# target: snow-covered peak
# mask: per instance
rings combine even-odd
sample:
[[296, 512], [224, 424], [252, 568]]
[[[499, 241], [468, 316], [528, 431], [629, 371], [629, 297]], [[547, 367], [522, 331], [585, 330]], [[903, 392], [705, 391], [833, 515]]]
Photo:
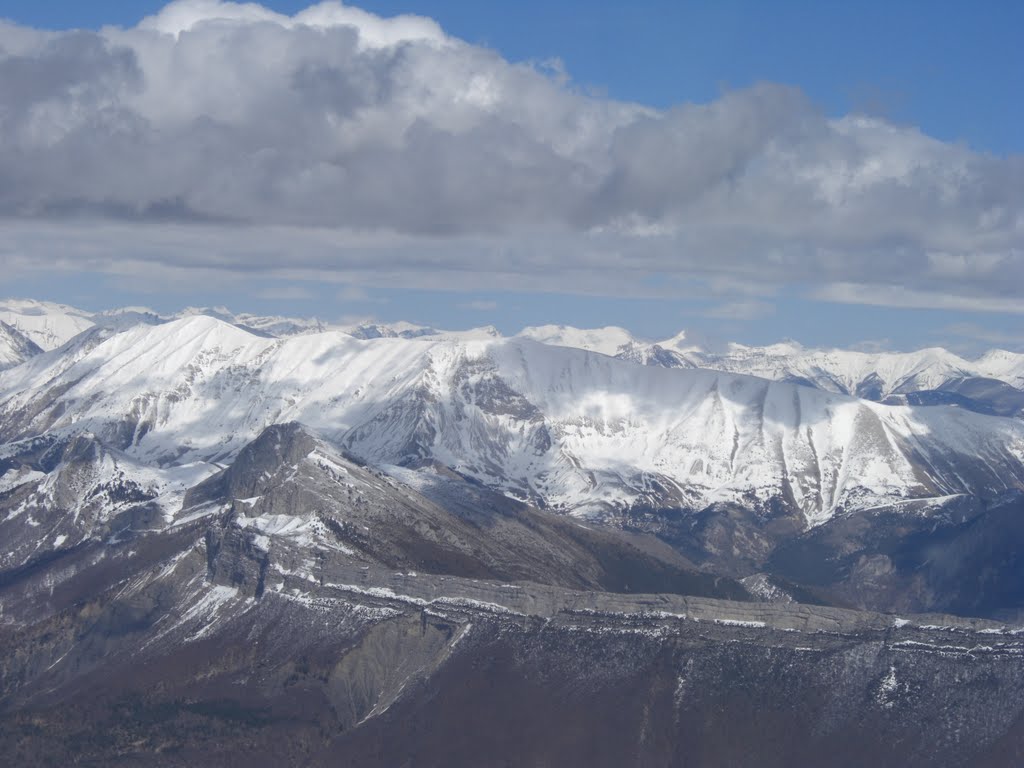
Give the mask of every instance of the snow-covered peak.
[[90, 313], [66, 305], [49, 302], [21, 299], [0, 300], [0, 320], [18, 331], [44, 350], [54, 349], [95, 324]]
[[701, 349], [700, 345], [690, 338], [685, 330], [682, 330], [675, 335], [667, 339], [657, 342], [657, 345], [664, 349], [676, 352], [686, 352], [697, 351]]
[[614, 326], [592, 329], [581, 329], [570, 326], [558, 325], [544, 325], [524, 328], [517, 336], [532, 339], [545, 344], [576, 348], [612, 356], [616, 355], [622, 348], [636, 341], [630, 332], [620, 327]]
[[895, 393], [936, 389], [951, 380], [973, 375], [971, 363], [946, 350], [928, 349], [907, 353], [877, 352], [872, 353], [837, 349], [808, 349], [792, 344], [779, 344], [766, 347], [748, 347], [733, 344], [726, 355], [707, 355], [702, 362], [708, 367], [778, 379], [789, 379], [805, 381], [823, 389], [881, 399]]
[[364, 339], [395, 338], [435, 341], [441, 340], [462, 341], [484, 340], [498, 338], [503, 336], [495, 326], [489, 325], [463, 330], [441, 330], [428, 326], [424, 326], [406, 322], [395, 322], [391, 323], [367, 323], [338, 327], [343, 331], [356, 338]]
[[1024, 354], [1001, 350], [991, 350], [979, 359], [976, 364], [978, 372], [982, 375], [1004, 381], [1020, 389], [1024, 389]]
[[140, 326], [104, 339], [69, 364], [52, 353], [0, 374], [0, 421], [8, 439], [88, 431], [139, 460], [162, 464], [227, 461], [270, 424], [298, 421], [373, 463], [406, 465], [435, 460], [506, 493], [582, 514], [602, 513], [635, 505], [701, 507], [714, 502], [759, 503], [782, 497], [816, 523], [835, 513], [904, 499], [1024, 487], [1024, 423], [947, 408], [888, 407], [793, 384], [711, 371], [649, 367], [599, 354], [522, 339], [358, 339], [338, 331], [275, 339], [256, 335], [212, 317], [197, 315], [154, 326]]
[[[701, 368], [753, 375], [773, 380], [796, 381], [828, 391], [855, 395], [874, 400], [884, 400], [893, 396], [942, 389], [965, 379], [975, 377], [996, 378], [1018, 388], [1024, 387], [1024, 356], [1006, 352], [992, 352], [977, 361], [970, 361], [942, 348], [928, 348], [911, 352], [867, 352], [851, 350], [807, 348], [792, 340], [759, 347], [730, 342], [722, 351], [705, 350], [681, 334], [672, 339], [652, 344], [637, 342], [620, 348], [614, 355], [638, 363], [662, 367]], [[588, 348], [585, 343], [567, 345]]]
[[340, 326], [341, 330], [356, 338], [365, 339], [388, 338], [404, 338], [408, 339], [435, 335], [439, 332], [432, 327], [419, 325], [407, 322], [383, 323], [376, 323], [368, 322], [346, 326]]
[[756, 356], [797, 356], [805, 353], [805, 349], [800, 343], [788, 339], [761, 347], [745, 345], [733, 342], [728, 345], [731, 354], [735, 355]]
[[467, 341], [483, 341], [502, 338], [502, 335], [498, 329], [492, 325], [488, 325], [469, 329], [464, 331], [437, 331], [436, 338], [440, 340]]
[[[663, 341], [651, 342], [636, 338], [628, 331], [615, 325], [591, 330], [559, 325], [525, 327], [516, 337], [562, 347], [571, 347], [622, 358], [643, 365], [673, 368], [702, 368], [753, 375], [768, 379], [799, 382], [828, 391], [851, 394], [875, 400], [898, 400], [911, 393], [957, 388], [957, 383], [967, 378], [992, 378], [1024, 390], [1024, 354], [995, 349], [974, 362], [939, 347], [904, 353], [807, 348], [792, 340], [760, 347], [736, 343], [705, 345], [684, 331]], [[99, 326], [117, 333], [141, 325], [154, 325], [192, 316], [211, 317], [269, 339], [341, 331], [360, 339], [395, 338], [435, 341], [470, 341], [502, 338], [494, 326], [452, 331], [404, 322], [335, 325], [313, 318], [237, 314], [225, 307], [191, 307], [169, 316], [140, 306], [93, 313], [60, 304], [30, 300], [0, 300], [0, 320], [45, 350], [54, 350], [85, 330]], [[9, 366], [24, 360], [24, 356], [7, 351], [0, 359], [0, 366]]]
[[222, 321], [259, 334], [276, 337], [283, 337], [308, 333], [318, 333], [331, 327], [317, 318], [300, 318], [280, 316], [268, 316], [245, 313], [236, 314], [226, 307], [189, 307], [164, 320], [202, 315], [212, 317]]

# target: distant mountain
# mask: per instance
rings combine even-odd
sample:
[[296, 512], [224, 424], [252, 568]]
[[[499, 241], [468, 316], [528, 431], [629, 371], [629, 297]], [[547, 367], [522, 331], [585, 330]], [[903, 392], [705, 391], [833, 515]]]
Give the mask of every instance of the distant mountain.
[[560, 325], [525, 327], [518, 336], [551, 345], [570, 347], [592, 351], [614, 357], [637, 342], [627, 330], [614, 326], [586, 330]]
[[697, 507], [744, 500], [766, 505], [778, 498], [813, 524], [844, 510], [865, 508], [896, 500], [997, 492], [1024, 486], [1024, 423], [949, 409], [887, 407], [794, 384], [702, 370], [676, 370], [635, 365], [601, 355], [524, 340], [382, 339], [364, 342], [339, 331], [277, 339], [256, 335], [203, 314], [154, 326], [140, 326], [99, 341], [69, 364], [68, 354], [48, 353], [0, 375], [0, 435], [10, 441], [44, 433], [69, 434], [87, 429], [111, 445], [148, 462], [221, 461], [272, 423], [295, 420], [324, 431], [332, 440], [373, 462], [407, 465], [436, 460], [501, 491], [581, 515], [601, 515], [641, 505]]
[[0, 321], [0, 369], [16, 366], [42, 352], [41, 348], [28, 337], [10, 325]]
[[[592, 329], [548, 325], [523, 328], [516, 336], [550, 345], [581, 349], [656, 367], [710, 369], [805, 385], [831, 392], [892, 404], [929, 405], [938, 404], [953, 405], [991, 415], [1024, 416], [1024, 354], [994, 349], [976, 360], [968, 360], [938, 347], [905, 353], [806, 348], [792, 341], [760, 347], [731, 343], [720, 349], [706, 349], [683, 332], [657, 343], [636, 338], [628, 330], [614, 326]], [[28, 300], [0, 300], [0, 322], [4, 322], [45, 350], [54, 349], [88, 328], [99, 326], [121, 331], [139, 324], [159, 324], [194, 316], [212, 317], [258, 335], [280, 338], [338, 330], [360, 339], [391, 338], [464, 341], [503, 337], [492, 325], [457, 332], [404, 322], [386, 323], [334, 324], [315, 319], [234, 313], [223, 307], [190, 308], [165, 316], [144, 308], [129, 308], [93, 313], [58, 304]], [[16, 358], [8, 354], [9, 366]]]
[[685, 332], [661, 342], [639, 341], [623, 329], [614, 327], [586, 330], [562, 326], [527, 327], [520, 335], [550, 344], [585, 349], [647, 365], [671, 368], [701, 368], [751, 375], [773, 380], [798, 383], [829, 391], [892, 404], [949, 404], [992, 415], [1024, 416], [1024, 355], [996, 349], [976, 360], [968, 360], [938, 347], [906, 353], [811, 349], [791, 341], [757, 348], [731, 342], [721, 351], [707, 350], [687, 339]]
[[41, 349], [50, 350], [60, 346], [76, 335], [93, 326], [92, 314], [65, 305], [48, 302], [29, 300], [8, 299], [0, 301], [0, 320], [16, 330], [36, 344]]

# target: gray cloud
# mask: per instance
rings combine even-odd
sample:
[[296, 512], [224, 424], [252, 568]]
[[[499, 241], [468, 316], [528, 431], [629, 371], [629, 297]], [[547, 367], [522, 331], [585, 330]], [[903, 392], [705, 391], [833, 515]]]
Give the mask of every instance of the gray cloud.
[[573, 278], [560, 289], [642, 295], [684, 292], [696, 285], [802, 285], [825, 301], [1012, 309], [1024, 279], [1024, 157], [994, 157], [931, 139], [918, 131], [866, 117], [826, 118], [796, 88], [767, 84], [725, 94], [715, 102], [662, 111], [584, 95], [558, 72], [506, 61], [495, 53], [448, 37], [431, 20], [404, 16], [389, 21], [337, 3], [321, 3], [294, 17], [213, 0], [179, 0], [136, 28], [51, 34], [0, 23], [0, 214], [9, 237], [0, 254], [11, 268], [45, 258], [68, 268], [132, 271], [142, 263], [166, 268], [330, 274], [341, 283], [390, 279], [423, 286], [423, 273], [442, 275], [445, 287], [523, 289], [549, 282], [553, 274]]

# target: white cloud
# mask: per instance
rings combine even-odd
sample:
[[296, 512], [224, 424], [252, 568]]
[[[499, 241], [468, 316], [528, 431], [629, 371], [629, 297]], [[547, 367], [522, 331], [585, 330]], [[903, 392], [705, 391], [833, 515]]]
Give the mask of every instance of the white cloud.
[[296, 285], [273, 285], [266, 287], [257, 289], [255, 296], [260, 299], [288, 301], [305, 300], [313, 299], [314, 295], [309, 289]]
[[379, 297], [372, 296], [368, 290], [362, 285], [349, 284], [341, 288], [337, 293], [337, 297], [340, 301], [348, 303], [373, 303], [380, 304], [387, 303], [387, 299]]
[[178, 37], [204, 23], [271, 24], [288, 29], [303, 27], [327, 30], [344, 26], [358, 32], [360, 44], [365, 48], [380, 48], [413, 41], [426, 41], [445, 45], [448, 41], [438, 23], [423, 16], [406, 15], [385, 19], [352, 6], [347, 6], [339, 2], [320, 2], [290, 17], [273, 11], [255, 3], [237, 3], [218, 0], [180, 0], [169, 4], [156, 14], [141, 20], [139, 29], [153, 31]]
[[946, 334], [964, 339], [981, 342], [990, 345], [1000, 346], [1013, 351], [1024, 351], [1024, 327], [1020, 327], [1017, 333], [993, 329], [974, 323], [962, 322], [950, 324], [942, 328], [938, 333]]
[[[866, 116], [827, 119], [794, 88], [766, 84], [665, 111], [584, 95], [561, 70], [510, 63], [496, 53], [447, 36], [433, 20], [409, 15], [388, 20], [333, 1], [287, 17], [254, 4], [178, 0], [135, 28], [53, 34], [0, 23], [0, 212], [6, 236], [0, 252], [6, 269], [64, 268], [136, 274], [147, 269], [282, 274], [349, 284], [383, 284], [468, 290], [556, 290], [631, 295], [681, 295], [719, 284], [750, 295], [796, 281], [825, 301], [1016, 311], [1024, 273], [1024, 158], [989, 156]], [[720, 311], [750, 313], [755, 303], [745, 299]]]
[[[927, 292], [899, 286], [885, 286], [866, 284], [839, 283], [824, 286], [813, 294], [814, 299], [839, 303], [922, 309], [1019, 314], [1024, 314], [1024, 301], [1018, 298], [971, 296]], [[1010, 285], [1012, 292], [1018, 289]]]
[[887, 338], [881, 338], [879, 339], [870, 339], [861, 341], [850, 345], [849, 349], [856, 351], [868, 353], [876, 353], [889, 352], [893, 351], [893, 344], [891, 339]]
[[748, 320], [766, 316], [774, 313], [775, 309], [774, 305], [766, 302], [756, 301], [738, 301], [736, 302], [729, 302], [713, 307], [702, 314], [707, 318], [733, 320]]

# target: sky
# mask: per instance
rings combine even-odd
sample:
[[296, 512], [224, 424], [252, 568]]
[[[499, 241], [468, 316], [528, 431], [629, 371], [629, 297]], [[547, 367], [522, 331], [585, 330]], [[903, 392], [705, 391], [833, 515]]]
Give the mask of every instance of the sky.
[[186, 305], [225, 305], [235, 311], [412, 321], [453, 329], [492, 323], [507, 333], [535, 324], [620, 325], [649, 338], [667, 338], [683, 328], [730, 340], [907, 349], [940, 344], [966, 353], [1024, 346], [1024, 55], [1018, 42], [1024, 7], [1016, 3], [884, 3], [488, 2], [366, 0], [360, 4], [282, 2], [242, 5], [205, 0], [43, 3], [2, 0], [0, 9], [0, 92], [0, 294], [62, 301], [91, 309], [138, 304], [169, 312]]

